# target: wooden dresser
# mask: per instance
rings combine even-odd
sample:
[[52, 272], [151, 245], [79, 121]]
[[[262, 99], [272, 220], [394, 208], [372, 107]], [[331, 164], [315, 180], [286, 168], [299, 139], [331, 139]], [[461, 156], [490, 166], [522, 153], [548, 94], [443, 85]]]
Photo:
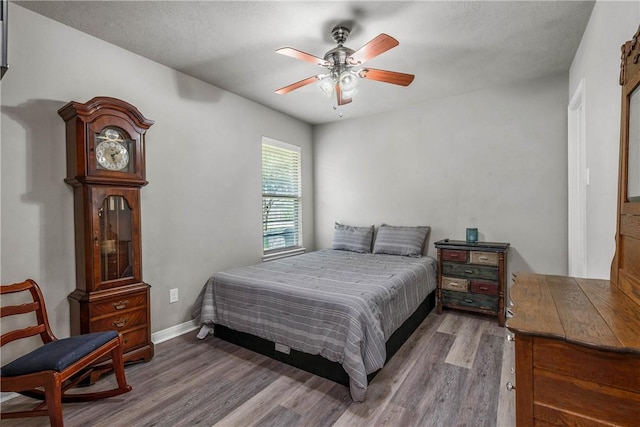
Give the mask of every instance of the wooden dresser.
[[517, 272], [510, 294], [514, 304], [512, 310], [515, 316], [507, 320], [507, 328], [515, 334], [516, 416], [518, 426], [541, 425], [616, 425], [631, 426], [640, 424], [640, 307], [606, 280], [584, 279]]
[[505, 300], [507, 253], [510, 243], [497, 243], [483, 242], [471, 243], [446, 239], [436, 242], [438, 265], [438, 282], [436, 296], [437, 302], [437, 313], [441, 315], [443, 307], [447, 307], [497, 316], [500, 325], [504, 327], [505, 317]]

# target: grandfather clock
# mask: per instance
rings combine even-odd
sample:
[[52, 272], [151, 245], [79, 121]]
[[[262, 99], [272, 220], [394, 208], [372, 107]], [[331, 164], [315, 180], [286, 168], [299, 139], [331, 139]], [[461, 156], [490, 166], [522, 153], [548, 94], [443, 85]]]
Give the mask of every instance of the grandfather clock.
[[69, 295], [71, 314], [71, 335], [110, 330], [116, 330], [124, 336], [124, 361], [150, 360], [154, 353], [150, 325], [150, 286], [143, 281], [141, 259], [140, 188], [145, 185], [145, 133], [154, 122], [144, 117], [137, 108], [121, 100], [108, 97], [96, 97], [85, 103], [70, 102], [58, 111], [66, 126], [67, 175], [65, 182], [73, 187], [76, 261], [76, 290]]

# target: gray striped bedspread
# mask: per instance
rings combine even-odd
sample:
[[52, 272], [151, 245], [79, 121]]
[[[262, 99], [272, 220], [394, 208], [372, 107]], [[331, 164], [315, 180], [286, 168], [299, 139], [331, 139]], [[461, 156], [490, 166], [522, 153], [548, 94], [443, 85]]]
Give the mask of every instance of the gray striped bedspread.
[[436, 262], [432, 257], [412, 258], [408, 257], [324, 249], [309, 253], [216, 273], [207, 282], [194, 306], [193, 316], [200, 319], [202, 325], [220, 324], [235, 330], [248, 333], [314, 355], [320, 355], [327, 359], [341, 364], [350, 378], [350, 391], [354, 401], [364, 401], [367, 387], [367, 375], [383, 367], [386, 357], [385, 341], [416, 309], [431, 291], [435, 290], [437, 279]]

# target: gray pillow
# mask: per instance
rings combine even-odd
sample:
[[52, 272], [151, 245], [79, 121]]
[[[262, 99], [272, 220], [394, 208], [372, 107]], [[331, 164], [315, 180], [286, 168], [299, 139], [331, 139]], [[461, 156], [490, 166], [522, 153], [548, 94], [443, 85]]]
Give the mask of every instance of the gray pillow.
[[362, 253], [370, 253], [372, 244], [374, 226], [366, 227], [358, 227], [340, 224], [336, 222], [334, 226], [334, 231], [332, 245], [332, 249], [352, 251]]
[[418, 226], [414, 227], [408, 226], [390, 226], [383, 223], [378, 230], [373, 249], [373, 253], [380, 254], [386, 254], [416, 257], [421, 257], [423, 253], [427, 237], [430, 230], [430, 226]]

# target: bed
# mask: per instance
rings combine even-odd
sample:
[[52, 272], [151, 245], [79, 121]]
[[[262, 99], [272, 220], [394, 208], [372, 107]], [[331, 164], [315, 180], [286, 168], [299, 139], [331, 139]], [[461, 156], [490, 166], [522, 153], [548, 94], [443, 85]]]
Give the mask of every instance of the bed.
[[[383, 367], [386, 361], [419, 324], [433, 307], [437, 276], [435, 259], [419, 254], [412, 256], [384, 253], [383, 246], [363, 251], [345, 250], [336, 240], [337, 232], [331, 249], [326, 249], [217, 273], [209, 278], [194, 306], [194, 317], [198, 318], [205, 331], [212, 327], [215, 335], [289, 363], [315, 373], [340, 382], [343, 376], [334, 372], [334, 366], [340, 368], [347, 377], [353, 401], [364, 401], [370, 376]], [[360, 247], [349, 244], [348, 248]]]

